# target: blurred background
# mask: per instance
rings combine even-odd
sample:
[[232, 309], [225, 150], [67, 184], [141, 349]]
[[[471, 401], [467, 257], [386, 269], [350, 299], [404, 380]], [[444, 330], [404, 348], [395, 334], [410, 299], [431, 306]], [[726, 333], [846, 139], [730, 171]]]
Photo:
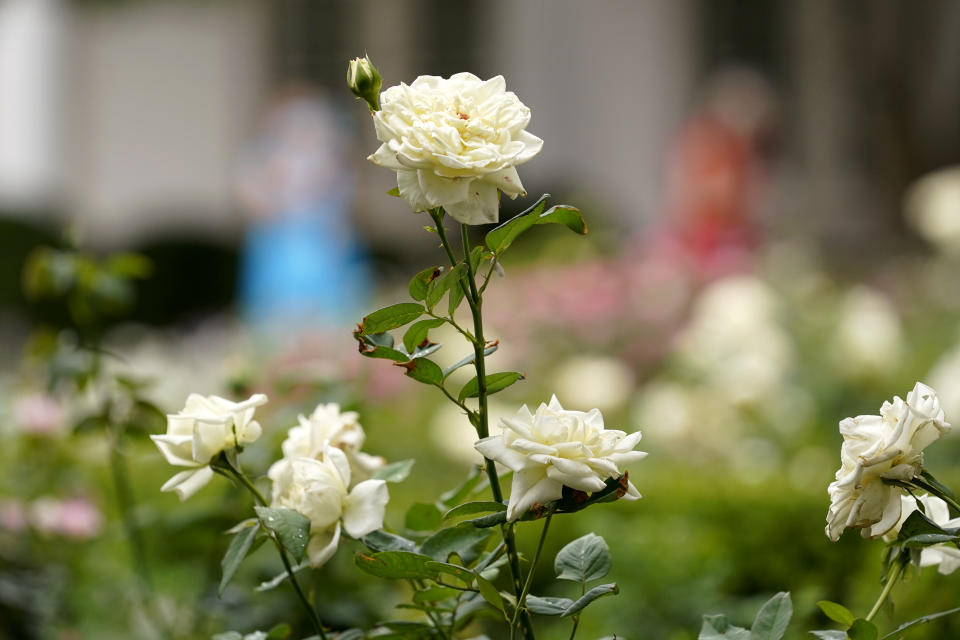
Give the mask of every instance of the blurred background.
[[[493, 398], [500, 416], [558, 395], [566, 408], [602, 408], [609, 427], [642, 430], [649, 458], [630, 471], [645, 500], [593, 509], [557, 528], [554, 547], [593, 529], [609, 541], [621, 594], [590, 607], [580, 637], [694, 639], [702, 613], [728, 612], [741, 625], [772, 592], [792, 590], [801, 630], [829, 626], [813, 603], [829, 598], [864, 613], [879, 592], [881, 542], [825, 538], [826, 487], [839, 463], [838, 420], [877, 408], [921, 379], [940, 392], [948, 421], [960, 422], [960, 8], [956, 2], [574, 1], [306, 0], [0, 0], [0, 638], [202, 638], [231, 628], [246, 632], [300, 616], [285, 589], [255, 595], [250, 589], [279, 570], [267, 552], [254, 555], [221, 600], [215, 595], [227, 528], [247, 515], [247, 502], [219, 478], [184, 505], [158, 490], [171, 471], [141, 432], [122, 439], [90, 422], [104, 405], [103, 372], [135, 378], [120, 395], [144, 411], [139, 431], [162, 432], [162, 413], [178, 411], [187, 394], [267, 392], [266, 437], [246, 454], [249, 469], [265, 470], [297, 414], [329, 400], [360, 411], [370, 453], [420, 460], [406, 484], [393, 485], [387, 523], [400, 531], [407, 507], [459, 482], [471, 465], [471, 431], [461, 416], [385, 362], [360, 359], [349, 330], [368, 310], [404, 299], [408, 277], [441, 261], [426, 220], [384, 193], [396, 185], [394, 174], [364, 160], [378, 146], [366, 111], [345, 89], [346, 62], [366, 51], [390, 86], [426, 74], [500, 75], [534, 114], [528, 130], [545, 140], [543, 152], [519, 170], [531, 198], [502, 202], [504, 220], [546, 193], [582, 209], [592, 231], [585, 239], [549, 229], [518, 241], [487, 297], [489, 334], [502, 344], [491, 366], [526, 371], [528, 380]], [[355, 574], [346, 548], [315, 578], [323, 617], [336, 625], [368, 625], [387, 616], [404, 591]], [[957, 578], [926, 569], [894, 593], [896, 621], [956, 606]], [[960, 486], [956, 435], [929, 449], [927, 466], [948, 485]], [[132, 563], [149, 566], [150, 585], [136, 587], [124, 528], [124, 500], [145, 534]], [[960, 620], [945, 619], [913, 633], [916, 638], [960, 637]], [[467, 352], [454, 333], [436, 359], [447, 365]], [[116, 451], [129, 469], [127, 496], [117, 494]], [[566, 637], [567, 626], [544, 624], [543, 637]], [[93, 344], [104, 357], [93, 364], [77, 354]]]

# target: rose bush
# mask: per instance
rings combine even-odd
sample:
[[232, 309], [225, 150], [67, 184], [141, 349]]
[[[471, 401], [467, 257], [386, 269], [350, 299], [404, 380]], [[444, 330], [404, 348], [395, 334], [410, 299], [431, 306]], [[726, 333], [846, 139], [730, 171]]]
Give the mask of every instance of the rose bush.
[[[544, 503], [561, 498], [563, 486], [585, 492], [599, 491], [605, 487], [605, 480], [621, 475], [621, 466], [644, 458], [646, 453], [633, 450], [641, 439], [640, 431], [628, 435], [622, 431], [605, 429], [601, 412], [596, 409], [586, 412], [564, 409], [554, 395], [549, 404], [541, 403], [534, 415], [524, 404], [514, 418], [502, 418], [500, 422], [503, 434], [484, 438], [475, 443], [475, 448], [485, 457], [499, 462], [514, 472], [506, 520], [515, 520], [537, 503]], [[630, 481], [624, 499], [635, 500], [642, 497]]]
[[323, 452], [323, 460], [302, 457], [282, 460], [272, 466], [268, 474], [273, 483], [271, 507], [293, 509], [310, 519], [310, 537], [307, 547], [307, 553], [311, 566], [320, 567], [335, 553], [339, 542], [342, 526], [350, 536], [358, 538], [382, 527], [385, 507], [389, 498], [384, 480], [365, 480], [350, 488], [351, 474], [349, 461], [343, 451], [328, 445]]
[[511, 92], [505, 90], [505, 80], [501, 75], [484, 81], [469, 73], [458, 73], [447, 79], [434, 76], [419, 76], [411, 85], [401, 84], [383, 91], [380, 101], [381, 110], [372, 113], [377, 136], [383, 144], [369, 158], [373, 163], [396, 171], [399, 194], [416, 212], [442, 207], [457, 221], [467, 224], [483, 224], [499, 221], [498, 190], [512, 198], [526, 194], [515, 167], [531, 159], [541, 150], [543, 141], [525, 130], [530, 118], [530, 110]]
[[255, 394], [246, 400], [238, 403], [215, 396], [203, 396], [192, 393], [186, 400], [185, 408], [178, 413], [167, 416], [167, 432], [162, 435], [150, 435], [152, 439], [169, 463], [176, 466], [188, 467], [188, 470], [177, 473], [161, 487], [161, 491], [173, 491], [184, 501], [209, 482], [213, 475], [210, 463], [220, 452], [254, 442], [260, 437], [262, 430], [258, 422], [253, 419], [255, 408], [267, 403], [267, 395]]
[[826, 535], [836, 542], [845, 528], [863, 528], [863, 537], [878, 537], [891, 530], [901, 517], [901, 488], [888, 484], [884, 480], [909, 481], [921, 473], [923, 466], [923, 450], [950, 429], [934, 389], [918, 382], [905, 400], [898, 397], [882, 405], [879, 416], [866, 415], [843, 419], [839, 427], [844, 440], [841, 450], [841, 467], [836, 473], [836, 480], [828, 486], [831, 503], [827, 516]]

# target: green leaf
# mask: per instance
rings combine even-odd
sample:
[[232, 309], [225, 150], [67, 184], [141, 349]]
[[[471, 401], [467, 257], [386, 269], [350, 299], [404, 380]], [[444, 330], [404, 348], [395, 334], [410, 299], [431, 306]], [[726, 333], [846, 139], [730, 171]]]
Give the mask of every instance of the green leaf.
[[427, 568], [441, 573], [453, 576], [467, 587], [471, 585], [475, 577], [474, 573], [463, 567], [451, 563], [435, 561], [427, 563]]
[[611, 558], [608, 546], [603, 538], [593, 533], [589, 533], [579, 538], [574, 540], [561, 549], [556, 555], [554, 566], [558, 579], [568, 580], [584, 583], [604, 577], [609, 571], [611, 567]]
[[783, 637], [792, 615], [792, 605], [789, 593], [781, 592], [775, 595], [762, 606], [755, 619], [751, 631], [750, 640], [779, 640]]
[[298, 562], [302, 560], [309, 540], [310, 521], [307, 517], [292, 509], [278, 509], [260, 506], [255, 506], [254, 508], [262, 524], [268, 529], [275, 533], [282, 546], [290, 552]]
[[404, 333], [403, 342], [405, 348], [408, 353], [412, 353], [422, 344], [427, 340], [429, 330], [441, 326], [445, 321], [441, 319], [427, 319], [416, 322]]
[[856, 618], [847, 608], [840, 604], [826, 600], [821, 600], [816, 604], [828, 618], [847, 627], [851, 625]]
[[490, 604], [506, 616], [503, 600], [497, 588], [488, 580], [479, 575], [476, 576], [477, 583], [481, 596]]
[[397, 362], [405, 362], [410, 359], [409, 355], [399, 350], [393, 349], [394, 342], [392, 336], [386, 333], [364, 335], [359, 327], [353, 334], [359, 345], [359, 352], [366, 357], [391, 359]]
[[698, 636], [698, 640], [750, 640], [750, 631], [746, 629], [729, 624], [725, 615], [721, 614], [714, 615], [704, 615], [702, 627]]
[[505, 511], [507, 506], [499, 502], [489, 501], [475, 501], [459, 505], [447, 511], [443, 516], [443, 521], [451, 520], [459, 517], [481, 513], [485, 513]]
[[442, 514], [438, 508], [432, 504], [420, 503], [414, 503], [408, 510], [405, 517], [405, 528], [412, 531], [432, 531], [438, 528], [441, 524], [442, 518]]
[[212, 640], [243, 640], [243, 636], [239, 632], [233, 631], [228, 631], [230, 632], [219, 633], [212, 636]]
[[443, 376], [442, 369], [434, 362], [424, 357], [420, 357], [405, 363], [396, 363], [396, 365], [406, 369], [405, 375], [419, 382], [439, 387], [443, 386]]
[[435, 278], [429, 285], [425, 300], [425, 303], [428, 309], [432, 310], [436, 304], [440, 301], [445, 293], [453, 287], [459, 287], [466, 267], [463, 263], [461, 263], [443, 273], [439, 278]]
[[375, 551], [405, 551], [412, 552], [416, 550], [417, 546], [413, 541], [398, 535], [386, 532], [382, 530], [377, 530], [360, 538], [362, 542]]
[[592, 588], [579, 598], [564, 612], [563, 616], [570, 616], [578, 613], [587, 606], [598, 598], [619, 593], [619, 589], [615, 583], [608, 583]]
[[[524, 374], [517, 372], [500, 372], [486, 375], [486, 379], [487, 395], [491, 395], [504, 389], [510, 386], [516, 382], [525, 378]], [[475, 375], [461, 390], [458, 398], [461, 402], [467, 398], [479, 396], [479, 385], [477, 377]]]
[[820, 640], [847, 640], [847, 634], [845, 631], [831, 630], [813, 630], [809, 632]]
[[456, 553], [465, 563], [470, 564], [479, 554], [477, 548], [491, 536], [491, 531], [468, 526], [458, 526], [442, 529], [428, 538], [421, 544], [420, 552], [438, 561], [446, 562], [451, 554]]
[[[950, 500], [956, 501], [956, 496], [951, 490], [940, 482], [927, 470], [923, 470], [920, 475], [927, 487], [928, 491], [944, 499], [948, 506], [951, 518], [960, 517], [960, 513]], [[914, 481], [918, 480], [914, 477]]]
[[544, 597], [529, 595], [525, 601], [525, 605], [530, 612], [535, 614], [549, 616], [563, 616], [568, 608], [574, 604], [573, 600], [568, 598], [556, 597]]
[[468, 521], [471, 525], [477, 528], [490, 528], [502, 524], [506, 522], [506, 510], [493, 513]]
[[956, 529], [949, 530], [943, 528], [918, 510], [911, 513], [904, 522], [898, 535], [898, 540], [905, 541], [923, 535], [932, 534], [936, 535], [941, 534], [953, 535], [957, 533]]
[[548, 224], [560, 224], [581, 235], [586, 235], [588, 231], [587, 225], [583, 219], [580, 211], [576, 208], [563, 205], [559, 205], [553, 207], [537, 218], [535, 224], [539, 225]]
[[400, 192], [398, 187], [394, 187], [386, 192], [387, 195], [395, 197], [400, 197]]
[[374, 473], [373, 479], [379, 479], [391, 483], [396, 483], [401, 482], [408, 477], [416, 460], [411, 458], [391, 463], [383, 467]]
[[428, 568], [426, 564], [432, 561], [430, 557], [415, 553], [403, 551], [384, 551], [371, 554], [358, 553], [354, 557], [354, 562], [357, 567], [367, 573], [379, 577], [390, 579], [434, 579], [437, 575], [436, 571]]
[[469, 258], [471, 269], [476, 272], [481, 260], [488, 252], [487, 248], [481, 245], [477, 245], [471, 250]]
[[234, 535], [221, 562], [222, 576], [218, 590], [218, 596], [222, 595], [224, 589], [230, 581], [251, 549], [260, 527], [249, 527]]
[[460, 591], [453, 588], [441, 586], [433, 586], [426, 589], [415, 592], [413, 596], [413, 601], [418, 604], [429, 602], [438, 602], [456, 596]]
[[418, 273], [411, 280], [409, 284], [409, 293], [414, 300], [421, 301], [425, 299], [430, 282], [441, 275], [441, 270], [437, 267], [431, 267]]
[[928, 534], [920, 534], [909, 538], [903, 542], [903, 548], [920, 548], [927, 547], [938, 544], [960, 540], [960, 536], [955, 535], [930, 533]]
[[291, 630], [289, 625], [284, 623], [280, 623], [271, 628], [267, 633], [267, 640], [284, 640], [289, 637]]
[[409, 323], [422, 315], [426, 311], [422, 305], [415, 303], [399, 303], [378, 310], [364, 317], [361, 323], [361, 333], [366, 335], [382, 333]]
[[518, 236], [535, 224], [536, 219], [544, 209], [549, 194], [545, 194], [529, 208], [525, 211], [488, 232], [485, 237], [485, 244], [493, 252], [499, 254], [506, 250]]
[[[471, 364], [475, 361], [476, 353], [471, 353], [471, 354], [456, 362], [455, 364], [451, 365], [443, 370], [443, 376], [445, 380], [453, 371], [466, 365]], [[498, 343], [494, 343], [484, 349], [484, 357], [488, 356], [496, 351], [498, 347]]]
[[460, 305], [465, 296], [465, 289], [462, 285], [465, 283], [465, 279], [461, 276], [459, 285], [452, 285], [450, 288], [448, 298], [448, 316], [453, 317], [457, 309]]
[[442, 505], [446, 507], [451, 507], [457, 504], [471, 494], [474, 490], [485, 478], [485, 477], [479, 466], [475, 466], [470, 471], [465, 481], [457, 487], [440, 495], [440, 500]]
[[960, 607], [926, 615], [903, 624], [893, 631], [883, 636], [883, 640], [886, 640], [890, 638], [899, 637], [901, 633], [907, 629], [917, 625], [928, 623], [935, 619], [951, 615], [960, 612]]
[[877, 628], [870, 622], [864, 619], [856, 619], [847, 631], [847, 635], [850, 640], [877, 640], [879, 636]]

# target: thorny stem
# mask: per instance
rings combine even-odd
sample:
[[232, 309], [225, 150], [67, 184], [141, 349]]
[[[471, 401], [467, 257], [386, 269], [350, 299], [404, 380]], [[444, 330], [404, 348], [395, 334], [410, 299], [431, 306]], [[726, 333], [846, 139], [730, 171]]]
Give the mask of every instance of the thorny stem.
[[864, 619], [868, 622], [872, 620], [888, 597], [894, 585], [900, 576], [906, 564], [898, 561], [894, 565], [883, 589], [877, 600], [870, 611]]
[[[467, 225], [461, 224], [461, 241], [467, 273], [467, 285], [461, 284], [472, 315], [474, 327], [474, 337], [470, 340], [474, 349], [474, 366], [477, 375], [479, 408], [476, 413], [477, 419], [476, 426], [479, 438], [486, 438], [489, 434], [489, 424], [485, 367], [485, 340], [483, 331], [482, 308], [482, 296], [476, 285], [476, 275], [470, 262], [470, 247]], [[507, 552], [514, 592], [518, 599], [522, 591], [519, 557], [512, 524], [501, 525], [501, 531]], [[452, 267], [458, 264], [443, 225], [443, 210], [438, 208], [429, 212], [435, 223], [438, 236]], [[484, 457], [484, 465], [488, 478], [493, 499], [498, 502], [503, 502], [503, 493], [493, 460]], [[520, 618], [526, 640], [536, 640], [527, 612], [523, 611]]]
[[532, 562], [527, 577], [517, 601], [516, 607], [510, 625], [510, 639], [514, 640], [518, 618], [525, 609], [525, 601], [530, 589], [535, 571], [546, 537], [552, 517], [552, 512], [546, 516], [546, 517]]
[[[292, 586], [301, 602], [308, 612], [309, 616], [318, 636], [323, 640], [327, 638], [321, 621], [316, 611], [304, 593], [295, 577], [295, 573], [288, 557], [287, 552], [275, 535], [271, 532], [270, 537], [277, 549]], [[223, 453], [220, 458], [212, 464], [225, 471], [243, 485], [253, 496], [256, 503], [261, 506], [268, 506], [263, 495], [241, 470], [233, 466]]]

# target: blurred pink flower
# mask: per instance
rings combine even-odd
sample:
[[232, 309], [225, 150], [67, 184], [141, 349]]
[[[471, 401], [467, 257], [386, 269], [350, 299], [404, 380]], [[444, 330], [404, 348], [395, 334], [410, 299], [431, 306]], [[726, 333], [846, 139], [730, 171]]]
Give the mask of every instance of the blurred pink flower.
[[65, 413], [59, 403], [51, 396], [41, 393], [33, 393], [17, 398], [14, 408], [15, 422], [26, 432], [38, 435], [52, 435], [61, 428], [65, 420]]
[[28, 524], [26, 511], [23, 504], [19, 500], [10, 499], [0, 502], [0, 529], [4, 529], [16, 533], [22, 532], [26, 529]]
[[101, 532], [103, 524], [103, 518], [98, 508], [86, 498], [80, 497], [75, 497], [62, 500], [46, 496], [34, 500], [30, 507], [30, 522], [36, 530], [44, 534], [54, 534], [75, 539], [89, 539], [97, 536]]

